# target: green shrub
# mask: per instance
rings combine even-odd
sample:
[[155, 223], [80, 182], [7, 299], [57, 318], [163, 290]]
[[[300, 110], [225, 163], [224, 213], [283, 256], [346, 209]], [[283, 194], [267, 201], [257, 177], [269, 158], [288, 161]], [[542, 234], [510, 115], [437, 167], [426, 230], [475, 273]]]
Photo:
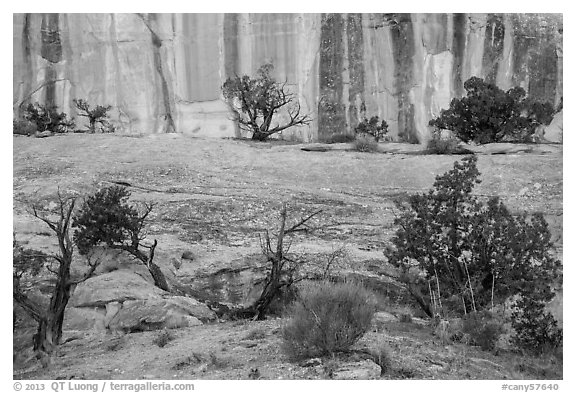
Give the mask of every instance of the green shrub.
[[111, 110], [112, 107], [109, 105], [105, 106], [97, 105], [95, 108], [91, 109], [88, 102], [82, 99], [74, 99], [73, 101], [78, 110], [80, 111], [79, 116], [87, 117], [89, 121], [87, 132], [92, 133], [96, 132], [96, 124], [100, 122], [100, 132], [114, 132], [114, 128], [108, 121], [108, 116], [107, 112]]
[[429, 125], [455, 132], [458, 138], [467, 143], [471, 141], [481, 144], [504, 141], [529, 141], [539, 124], [549, 124], [554, 113], [554, 107], [549, 103], [540, 103], [526, 97], [526, 92], [520, 87], [514, 87], [505, 92], [495, 85], [484, 82], [481, 78], [472, 77], [463, 84], [468, 96], [459, 99], [455, 98], [451, 101], [449, 109], [442, 110], [440, 116], [430, 121]]
[[485, 311], [476, 312], [470, 313], [463, 317], [463, 324], [462, 333], [469, 335], [472, 341], [472, 344], [480, 346], [482, 350], [489, 351], [493, 350], [501, 334], [504, 333], [503, 325], [489, 312]]
[[154, 339], [152, 341], [154, 344], [161, 348], [162, 348], [175, 339], [174, 335], [169, 331], [165, 329], [164, 329], [159, 333], [158, 333]]
[[391, 360], [390, 349], [387, 344], [381, 344], [377, 347], [368, 349], [368, 351], [373, 361], [380, 366], [381, 370], [381, 375], [383, 375], [391, 369], [391, 364], [392, 364]]
[[457, 138], [451, 137], [443, 137], [440, 130], [436, 129], [432, 134], [432, 138], [427, 142], [426, 152], [429, 154], [447, 155], [457, 153], [459, 146], [459, 142]]
[[25, 135], [27, 136], [32, 135], [36, 132], [36, 128], [35, 124], [25, 120], [21, 120], [13, 119], [13, 134], [21, 135]]
[[399, 322], [404, 323], [411, 323], [412, 321], [412, 315], [408, 313], [400, 313], [398, 316]]
[[35, 124], [37, 132], [41, 132], [48, 131], [56, 133], [64, 133], [73, 130], [75, 126], [74, 119], [69, 119], [66, 113], [62, 112], [58, 112], [56, 106], [43, 105], [38, 103], [32, 104], [30, 103], [24, 110], [24, 118], [30, 122]]
[[76, 228], [73, 235], [74, 241], [81, 255], [87, 255], [97, 246], [105, 246], [111, 249], [120, 250], [129, 254], [142, 262], [148, 269], [154, 280], [155, 285], [164, 290], [169, 291], [168, 283], [161, 269], [153, 260], [157, 243], [156, 239], [151, 245], [144, 244], [147, 221], [154, 205], [145, 203], [141, 205], [141, 210], [127, 202], [131, 191], [121, 186], [105, 187], [86, 199], [83, 205], [74, 218], [72, 226]]
[[513, 338], [513, 342], [520, 348], [532, 353], [540, 354], [561, 347], [563, 339], [563, 334], [562, 329], [558, 328], [557, 322], [551, 314], [545, 311], [545, 302], [531, 298], [529, 295], [524, 297], [516, 303], [516, 309], [512, 315], [512, 326], [515, 331]]
[[366, 135], [358, 135], [355, 140], [354, 143], [354, 148], [356, 151], [363, 152], [376, 152], [378, 149], [378, 144], [374, 139], [373, 137]]
[[472, 194], [474, 186], [480, 182], [476, 156], [471, 155], [454, 164], [454, 168], [443, 175], [437, 176], [433, 188], [426, 193], [409, 196], [407, 203], [400, 201], [397, 205], [401, 212], [394, 221], [398, 228], [387, 256], [390, 263], [400, 269], [402, 277], [417, 277], [404, 285], [408, 285], [411, 294], [428, 315], [433, 315], [435, 305], [428, 295], [433, 290], [436, 300], [440, 295], [443, 308], [452, 303], [459, 313], [479, 311], [517, 294], [527, 293], [549, 302], [553, 297], [552, 286], [561, 273], [561, 264], [551, 253], [552, 246], [550, 230], [542, 214], [536, 214], [530, 217], [525, 214], [513, 215], [497, 197], [491, 198], [486, 202]]
[[385, 134], [386, 136], [388, 129], [388, 125], [385, 120], [380, 121], [378, 116], [372, 116], [369, 120], [366, 118], [355, 127], [355, 131], [356, 135], [371, 135], [377, 143]]
[[289, 312], [290, 318], [283, 330], [283, 348], [290, 357], [294, 359], [327, 355], [347, 351], [355, 343], [370, 329], [371, 321], [376, 309], [374, 294], [359, 283], [352, 282], [336, 283], [321, 281], [323, 282], [310, 283], [301, 289], [299, 298], [294, 302]]

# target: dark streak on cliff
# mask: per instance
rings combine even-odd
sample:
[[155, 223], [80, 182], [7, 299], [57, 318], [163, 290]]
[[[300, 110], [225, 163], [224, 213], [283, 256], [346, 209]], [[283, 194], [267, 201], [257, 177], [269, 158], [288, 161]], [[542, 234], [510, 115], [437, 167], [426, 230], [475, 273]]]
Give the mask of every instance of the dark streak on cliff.
[[458, 13], [453, 15], [453, 45], [452, 49], [453, 57], [453, 97], [460, 97], [464, 94], [462, 75], [462, 67], [464, 59], [466, 40], [466, 22], [467, 24], [466, 14]]
[[556, 96], [557, 61], [556, 46], [554, 42], [547, 37], [540, 37], [537, 42], [537, 46], [529, 54], [528, 66], [530, 78], [529, 83], [528, 94], [542, 101], [546, 101], [554, 104]]
[[115, 69], [114, 76], [115, 96], [115, 100], [119, 114], [119, 121], [131, 123], [131, 118], [124, 113], [126, 106], [123, 94], [121, 75], [120, 71], [121, 69], [119, 52], [118, 41], [119, 43], [116, 27], [116, 17], [114, 13], [110, 13], [111, 21], [110, 26], [111, 48], [112, 50]]
[[483, 69], [484, 80], [489, 83], [496, 83], [496, 81], [499, 65], [502, 60], [504, 43], [505, 27], [502, 19], [502, 15], [494, 14], [488, 14], [484, 44]]
[[[31, 52], [30, 34], [31, 14], [25, 14], [24, 16], [22, 32], [22, 45], [23, 59], [22, 59], [25, 70], [25, 75], [23, 82], [22, 94], [28, 94], [31, 90], [31, 83], [33, 80], [32, 59]], [[20, 112], [23, 105], [27, 99], [24, 99], [18, 107]]]
[[[347, 20], [348, 57], [350, 78], [349, 97], [349, 106], [348, 106], [350, 126], [354, 128], [360, 121], [358, 114], [365, 108], [364, 100], [364, 61], [363, 50], [364, 44], [362, 26], [362, 14], [349, 14]], [[360, 103], [360, 108], [357, 107], [357, 103]]]
[[156, 14], [149, 14], [149, 21], [143, 14], [138, 14], [138, 15], [150, 32], [152, 42], [154, 65], [160, 79], [162, 92], [162, 100], [164, 112], [163, 117], [166, 122], [166, 127], [164, 131], [168, 133], [176, 132], [176, 129], [173, 117], [173, 112], [172, 108], [174, 105], [169, 90], [165, 75], [163, 70], [161, 49], [162, 41], [152, 27], [150, 22], [155, 22]]
[[45, 59], [52, 63], [59, 63], [62, 59], [62, 51], [59, 27], [59, 14], [45, 14], [42, 16], [41, 35], [42, 44], [41, 49], [41, 56]]
[[345, 132], [346, 130], [345, 107], [342, 101], [343, 89], [343, 82], [342, 78], [343, 66], [343, 53], [344, 53], [342, 33], [344, 29], [344, 22], [340, 14], [322, 14], [320, 45], [320, 65], [319, 69], [320, 89], [320, 97], [318, 107], [318, 136], [320, 140], [326, 140], [331, 134]]
[[62, 50], [59, 27], [59, 14], [45, 14], [42, 16], [41, 33], [41, 56], [49, 62], [46, 70], [44, 83], [46, 84], [45, 95], [45, 103], [49, 106], [56, 105], [56, 98], [55, 83], [53, 83], [57, 78], [57, 73], [53, 66], [54, 63], [59, 63], [62, 59]]
[[398, 101], [398, 126], [399, 136], [406, 140], [414, 143], [418, 143], [414, 122], [414, 107], [410, 100], [410, 92], [413, 82], [413, 58], [415, 50], [414, 45], [414, 35], [411, 21], [410, 14], [398, 14], [398, 23], [391, 25], [391, 31], [395, 66], [394, 75], [395, 90]]
[[238, 36], [239, 32], [238, 25], [238, 14], [229, 13], [224, 14], [223, 33], [224, 55], [225, 78], [234, 77], [237, 73], [239, 68], [238, 63], [240, 55], [238, 49]]

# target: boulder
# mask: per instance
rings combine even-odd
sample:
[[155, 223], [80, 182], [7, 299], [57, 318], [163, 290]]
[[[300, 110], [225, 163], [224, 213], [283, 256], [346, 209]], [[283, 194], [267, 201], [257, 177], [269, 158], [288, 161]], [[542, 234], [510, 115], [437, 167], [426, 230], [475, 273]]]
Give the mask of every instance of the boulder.
[[384, 324], [390, 322], [396, 322], [399, 320], [392, 314], [387, 312], [381, 311], [380, 312], [376, 312], [373, 317], [372, 322], [374, 324]]
[[38, 131], [35, 133], [35, 137], [38, 138], [43, 138], [50, 137], [54, 135], [51, 131], [47, 131], [39, 132]]
[[37, 128], [36, 124], [33, 123], [26, 120], [14, 120], [13, 123], [13, 133], [16, 135], [24, 135], [28, 136], [33, 135], [37, 132]]
[[169, 308], [182, 310], [190, 315], [195, 317], [204, 322], [208, 322], [215, 321], [217, 318], [215, 313], [204, 304], [200, 302], [195, 299], [189, 297], [179, 296], [175, 296], [165, 299]]
[[336, 380], [363, 380], [378, 379], [381, 374], [381, 367], [371, 360], [363, 360], [361, 361], [339, 365], [337, 369], [333, 371], [332, 378]]
[[106, 328], [109, 328], [110, 324], [112, 320], [120, 310], [122, 308], [122, 304], [118, 302], [111, 302], [106, 304], [106, 312], [104, 320], [104, 324]]
[[216, 315], [209, 308], [193, 299], [184, 297], [171, 297], [164, 299], [140, 300], [129, 300], [124, 302], [122, 308], [114, 315], [109, 324], [110, 329], [130, 332], [187, 327], [201, 325], [203, 320], [204, 322], [216, 320]]
[[105, 315], [103, 309], [78, 307], [68, 307], [65, 312], [63, 330], [92, 330], [105, 331]]
[[166, 292], [154, 286], [140, 275], [130, 271], [124, 270], [119, 270], [100, 275], [89, 279], [77, 286], [72, 297], [70, 302], [71, 306], [80, 307], [102, 307], [109, 303], [114, 302], [122, 303], [128, 300], [138, 300], [161, 299]]
[[563, 143], [563, 110], [554, 115], [554, 117], [550, 124], [543, 129], [543, 134], [542, 138], [543, 142], [558, 143]]
[[184, 251], [182, 254], [181, 258], [183, 259], [190, 260], [190, 261], [194, 260], [194, 254], [190, 251]]
[[240, 258], [229, 262], [229, 266], [222, 268], [190, 271], [187, 266], [183, 266], [178, 272], [178, 280], [186, 289], [186, 293], [197, 299], [222, 303], [226, 303], [243, 306], [249, 306], [257, 299], [262, 290], [263, 282], [266, 277], [266, 262], [262, 255], [258, 255]]

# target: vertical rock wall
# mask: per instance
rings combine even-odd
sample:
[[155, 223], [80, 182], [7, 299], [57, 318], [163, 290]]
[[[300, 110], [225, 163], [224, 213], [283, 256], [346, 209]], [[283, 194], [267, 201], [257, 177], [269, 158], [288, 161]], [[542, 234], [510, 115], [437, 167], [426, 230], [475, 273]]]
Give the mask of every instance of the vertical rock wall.
[[273, 62], [275, 77], [285, 82], [297, 95], [303, 110], [311, 114], [313, 121], [310, 125], [285, 131], [281, 137], [309, 141], [328, 139], [334, 133], [351, 132], [360, 119], [376, 115], [386, 120], [394, 138], [423, 143], [429, 136], [428, 121], [449, 105], [450, 99], [464, 95], [463, 83], [472, 76], [480, 76], [504, 89], [520, 85], [538, 99], [558, 104], [562, 97], [562, 15], [500, 14], [14, 14], [13, 94], [15, 116], [20, 114], [22, 105], [35, 101], [54, 104], [75, 116], [72, 98], [83, 98], [94, 104], [109, 104], [115, 107], [111, 117], [116, 126], [125, 132], [177, 132], [221, 137], [239, 135], [220, 93], [220, 87], [229, 75], [253, 74], [263, 62]]

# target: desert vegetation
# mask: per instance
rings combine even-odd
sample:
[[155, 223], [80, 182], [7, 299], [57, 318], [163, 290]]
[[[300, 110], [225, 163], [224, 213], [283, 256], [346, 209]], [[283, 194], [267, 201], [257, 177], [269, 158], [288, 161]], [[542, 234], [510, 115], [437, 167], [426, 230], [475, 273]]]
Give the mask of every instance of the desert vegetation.
[[505, 92], [495, 85], [485, 82], [482, 78], [472, 77], [465, 82], [466, 97], [452, 100], [448, 109], [444, 109], [437, 118], [431, 120], [428, 125], [453, 131], [459, 139], [465, 142], [473, 142], [481, 144], [505, 141], [526, 142], [531, 141], [538, 125], [549, 124], [552, 119], [555, 110], [552, 104], [539, 102], [527, 97], [524, 89], [520, 87], [514, 87]]
[[356, 135], [369, 135], [374, 138], [375, 141], [378, 142], [387, 134], [388, 130], [388, 125], [385, 120], [380, 121], [379, 116], [374, 116], [369, 119], [365, 118], [356, 126], [354, 130]]
[[80, 117], [85, 117], [89, 120], [85, 130], [78, 129], [75, 119], [64, 112], [59, 112], [57, 105], [42, 104], [37, 102], [28, 104], [20, 109], [21, 117], [13, 119], [13, 134], [30, 136], [33, 135], [44, 137], [54, 134], [62, 134], [70, 132], [81, 133], [83, 132], [94, 133], [98, 131], [102, 133], [112, 133], [116, 130], [114, 125], [109, 121], [108, 112], [112, 109], [112, 105], [97, 105], [93, 109], [85, 99], [73, 99], [72, 101], [77, 110]]
[[[452, 345], [466, 345], [490, 353], [523, 353], [527, 356], [561, 356], [562, 330], [544, 306], [553, 298], [561, 273], [561, 266], [551, 253], [551, 234], [541, 214], [512, 214], [498, 198], [484, 198], [473, 193], [481, 181], [476, 156], [469, 155], [438, 176], [428, 193], [407, 195], [396, 202], [395, 233], [383, 249], [386, 257], [379, 264], [392, 266], [378, 272], [402, 285], [421, 310], [401, 308], [395, 313], [391, 300], [383, 300], [365, 280], [347, 279], [334, 266], [337, 258], [346, 257], [347, 252], [339, 248], [323, 259], [291, 251], [307, 237], [332, 227], [318, 221], [326, 212], [317, 209], [294, 219], [286, 203], [277, 212], [276, 226], [259, 234], [260, 253], [264, 258], [264, 280], [259, 293], [248, 306], [231, 308], [219, 318], [248, 324], [279, 320], [281, 324], [271, 331], [257, 326], [241, 337], [247, 348], [273, 339], [287, 361], [299, 364], [321, 365], [320, 377], [329, 378], [347, 375], [340, 365], [348, 359], [376, 366], [374, 375], [394, 378], [418, 375], [393, 360], [394, 346], [373, 343], [371, 337], [390, 333], [394, 322], [378, 322], [383, 310], [398, 323]], [[129, 203], [130, 193], [125, 186], [105, 186], [86, 197], [76, 206], [77, 197], [58, 197], [57, 204], [52, 204], [54, 220], [33, 205], [31, 215], [47, 224], [64, 248], [54, 255], [24, 247], [14, 238], [14, 299], [39, 325], [34, 340], [34, 348], [49, 357], [62, 342], [62, 325], [72, 287], [90, 279], [99, 265], [96, 250], [105, 247], [131, 255], [148, 269], [155, 285], [168, 293], [181, 291], [185, 284], [170, 285], [154, 258], [157, 241], [147, 241], [144, 236], [155, 204], [149, 203]], [[195, 366], [219, 374], [234, 368], [234, 361], [228, 356], [208, 351], [182, 362], [175, 370], [185, 370]], [[43, 270], [57, 276], [49, 308], [31, 302], [32, 280]], [[148, 338], [148, 342], [166, 352], [178, 348], [180, 338], [165, 328]], [[71, 278], [70, 267], [74, 258], [85, 262], [86, 270], [79, 277]], [[292, 299], [285, 308], [270, 308], [271, 304], [290, 291]], [[109, 344], [117, 352], [129, 347], [124, 341]], [[262, 378], [262, 369], [252, 367], [250, 375]], [[508, 337], [508, 346], [502, 347], [503, 337]], [[111, 275], [119, 270], [105, 270]], [[207, 302], [213, 309], [217, 303]]]
[[[33, 339], [33, 348], [41, 354], [51, 354], [57, 346], [61, 343], [64, 314], [74, 287], [92, 276], [99, 262], [98, 258], [89, 253], [85, 254], [85, 260], [88, 267], [82, 276], [73, 278], [71, 274], [71, 266], [73, 261], [75, 246], [70, 233], [76, 201], [76, 196], [65, 195], [59, 191], [55, 212], [46, 211], [35, 205], [31, 207], [33, 216], [47, 225], [57, 238], [58, 242], [58, 252], [51, 254], [23, 247], [17, 240], [15, 233], [13, 243], [13, 300], [31, 317], [37, 322], [38, 327]], [[33, 279], [40, 274], [44, 269], [56, 278], [50, 289], [48, 305], [30, 295], [34, 291]], [[50, 213], [56, 213], [56, 220], [49, 217]]]
[[361, 284], [352, 282], [335, 283], [326, 280], [315, 283], [310, 283], [302, 288], [296, 301], [292, 304], [288, 314], [290, 318], [283, 330], [284, 349], [289, 356], [294, 359], [333, 355], [339, 352], [347, 352], [370, 329], [373, 316], [376, 310], [376, 303], [375, 296]]
[[57, 107], [52, 105], [43, 105], [39, 103], [30, 103], [25, 107], [23, 116], [25, 120], [34, 125], [37, 132], [44, 132], [48, 131], [54, 133], [63, 133], [71, 131], [75, 128], [75, 124], [74, 119], [70, 119], [66, 113], [58, 111]]
[[99, 128], [101, 132], [114, 132], [114, 127], [109, 123], [108, 118], [108, 112], [112, 109], [111, 105], [104, 106], [98, 105], [94, 108], [91, 109], [90, 104], [86, 101], [82, 99], [73, 99], [74, 104], [79, 111], [79, 116], [82, 116], [88, 118], [90, 124], [87, 127], [87, 132], [92, 133], [96, 133], [96, 124], [100, 124]]
[[[15, 346], [15, 353], [28, 346], [42, 359], [73, 359], [78, 345], [93, 345], [89, 351], [102, 350], [120, 363], [130, 347], [137, 344], [145, 363], [154, 349], [162, 361], [163, 376], [262, 379], [288, 374], [293, 378], [463, 378], [480, 363], [475, 378], [561, 377], [563, 330], [549, 309], [562, 287], [562, 267], [557, 251], [561, 244], [543, 211], [548, 205], [547, 191], [562, 199], [557, 150], [538, 156], [539, 163], [525, 157], [484, 157], [461, 148], [461, 142], [480, 144], [502, 141], [532, 141], [537, 126], [549, 122], [554, 108], [528, 99], [520, 87], [505, 92], [475, 77], [465, 83], [467, 94], [429, 123], [436, 128], [425, 150], [410, 154], [351, 154], [348, 150], [385, 153], [389, 125], [377, 116], [362, 119], [352, 133], [335, 133], [328, 142], [351, 144], [323, 157], [312, 157], [311, 166], [300, 165], [311, 155], [297, 147], [236, 141], [176, 140], [172, 142], [108, 135], [110, 106], [91, 107], [85, 100], [74, 100], [80, 116], [88, 118], [86, 134], [51, 142], [70, 155], [49, 157], [45, 147], [20, 142], [15, 150], [15, 190], [19, 192], [18, 212], [46, 225], [51, 232], [15, 232], [13, 246], [15, 332], [33, 324], [35, 333], [26, 346]], [[255, 76], [230, 77], [221, 88], [241, 127], [260, 143], [288, 128], [310, 123], [285, 83], [275, 82], [272, 65], [263, 65]], [[39, 132], [66, 132], [75, 127], [66, 114], [51, 108], [30, 104], [24, 117], [27, 124], [13, 123], [26, 134], [30, 123]], [[61, 368], [46, 363], [28, 375], [34, 377], [54, 376]], [[81, 337], [87, 324], [111, 335], [89, 344], [93, 336]], [[534, 184], [518, 175], [532, 176], [541, 162], [548, 172]], [[95, 152], [89, 142], [79, 147], [84, 137], [102, 142], [107, 152]], [[53, 204], [31, 203], [25, 198], [40, 193]], [[55, 195], [37, 185], [60, 187]], [[456, 162], [444, 155], [457, 153], [465, 156]], [[97, 367], [107, 378], [112, 372], [101, 365]], [[506, 181], [513, 190], [501, 197]], [[265, 360], [274, 364], [274, 373], [265, 367]], [[140, 161], [144, 151], [150, 161]], [[76, 336], [63, 337], [72, 330]]]
[[[222, 87], [223, 94], [235, 116], [235, 120], [241, 129], [251, 133], [254, 140], [263, 141], [273, 135], [291, 127], [309, 124], [311, 120], [309, 116], [301, 113], [301, 108], [296, 96], [290, 92], [286, 82], [282, 83], [277, 82], [271, 75], [273, 68], [273, 64], [264, 64], [258, 69], [256, 78], [245, 75], [241, 77], [228, 78]], [[278, 114], [283, 109], [288, 119], [278, 121]]]

